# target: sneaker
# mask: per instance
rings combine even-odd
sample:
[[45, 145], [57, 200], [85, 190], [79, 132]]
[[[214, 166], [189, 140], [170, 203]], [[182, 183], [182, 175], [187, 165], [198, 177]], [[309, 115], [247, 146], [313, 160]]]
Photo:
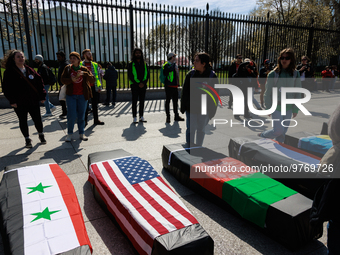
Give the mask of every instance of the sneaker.
[[71, 142], [72, 138], [72, 134], [68, 134], [65, 139], [66, 142]]
[[133, 119], [133, 123], [138, 123], [137, 118], [138, 117], [134, 117]]
[[41, 144], [46, 144], [46, 140], [45, 139], [44, 134], [39, 134], [39, 137]]
[[167, 116], [166, 119], [166, 123], [170, 123], [171, 121], [170, 120], [170, 116]]
[[105, 123], [99, 120], [98, 120], [94, 122], [94, 125], [104, 125]]
[[147, 122], [143, 116], [141, 118], [140, 116], [139, 122]]
[[50, 109], [51, 111], [52, 114], [56, 109], [56, 106], [54, 106]]
[[80, 140], [87, 141], [88, 139], [84, 134], [80, 134], [79, 137]]
[[179, 116], [176, 116], [174, 120], [177, 121], [184, 121], [184, 118], [183, 118], [178, 115]]
[[33, 147], [32, 144], [32, 140], [30, 138], [26, 138], [25, 141], [25, 147], [28, 148], [32, 148]]
[[44, 113], [46, 114], [42, 115], [42, 117], [46, 117], [53, 116], [52, 113]]

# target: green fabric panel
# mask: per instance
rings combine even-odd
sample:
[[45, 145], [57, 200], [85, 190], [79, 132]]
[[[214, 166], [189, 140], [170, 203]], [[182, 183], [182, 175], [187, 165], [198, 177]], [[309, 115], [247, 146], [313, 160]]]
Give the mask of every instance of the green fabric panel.
[[285, 186], [279, 182], [261, 173], [256, 173], [226, 182], [223, 184], [222, 199], [232, 206], [242, 217], [264, 228], [266, 217], [266, 213], [269, 206], [270, 205], [297, 193], [297, 192]]

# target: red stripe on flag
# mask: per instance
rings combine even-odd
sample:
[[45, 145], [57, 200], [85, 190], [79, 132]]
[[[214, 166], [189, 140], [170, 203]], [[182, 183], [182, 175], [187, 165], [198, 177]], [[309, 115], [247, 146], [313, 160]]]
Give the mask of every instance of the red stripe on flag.
[[297, 148], [291, 146], [277, 141], [273, 140], [272, 141], [282, 146], [283, 147], [299, 153], [313, 158], [319, 160], [321, 160], [321, 158], [312, 154], [309, 153]]
[[82, 214], [78, 201], [73, 185], [69, 178], [59, 166], [58, 164], [49, 164], [50, 168], [53, 174], [58, 185], [64, 201], [69, 213], [72, 222], [79, 242], [80, 246], [89, 245], [92, 254], [92, 247], [87, 233]]
[[[112, 192], [105, 180], [101, 174], [96, 164], [92, 164], [91, 167], [99, 184], [104, 190], [104, 191], [115, 206], [118, 210], [129, 222], [134, 230], [135, 230], [144, 241], [146, 243], [151, 247], [153, 247], [153, 243], [154, 241], [136, 221], [130, 214], [126, 208], [122, 206], [122, 205], [117, 198]], [[134, 236], [128, 231], [115, 212], [109, 205], [108, 201], [102, 193], [100, 188], [96, 188], [106, 205], [107, 205], [108, 209], [112, 214], [121, 228], [133, 245], [139, 254], [147, 254], [142, 248], [136, 240]], [[99, 186], [98, 185], [95, 180], [89, 175], [89, 182], [95, 186]]]
[[[193, 215], [186, 210], [162, 190], [151, 180], [148, 180], [144, 182], [155, 192], [160, 196], [169, 204], [178, 212], [183, 216], [189, 220], [192, 224], [197, 224], [198, 222]], [[161, 177], [157, 177], [157, 179], [161, 180], [163, 178]]]
[[[147, 200], [150, 205], [156, 210], [166, 219], [178, 229], [184, 228], [185, 226], [178, 220], [173, 216], [160, 204], [143, 189], [139, 184], [132, 185], [140, 195], [143, 196], [144, 199]], [[170, 206], [172, 204], [171, 202]]]
[[176, 194], [177, 197], [177, 195], [167, 183], [165, 182], [163, 178], [159, 178], [159, 182], [160, 180], [165, 186], [169, 188], [169, 190], [170, 190], [175, 194]]
[[161, 235], [165, 234], [169, 232], [160, 222], [155, 219], [155, 217], [150, 214], [126, 188], [122, 183], [115, 173], [111, 167], [108, 162], [102, 162], [103, 165], [107, 171], [110, 177], [117, 187], [125, 197], [139, 213], [157, 232]]

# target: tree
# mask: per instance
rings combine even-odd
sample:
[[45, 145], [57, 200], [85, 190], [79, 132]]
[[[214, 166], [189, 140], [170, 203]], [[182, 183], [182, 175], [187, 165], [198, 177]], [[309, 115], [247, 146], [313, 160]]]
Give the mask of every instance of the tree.
[[[21, 39], [25, 45], [28, 38], [26, 38], [25, 29], [23, 9], [23, 0], [0, 0], [0, 5], [4, 14], [0, 16], [1, 24], [2, 35], [4, 39], [10, 43], [18, 43]], [[37, 1], [27, 1], [27, 13], [29, 17], [33, 17], [35, 21], [38, 17], [38, 15], [42, 15], [42, 12], [38, 10]], [[32, 36], [33, 31], [30, 29], [30, 36]]]

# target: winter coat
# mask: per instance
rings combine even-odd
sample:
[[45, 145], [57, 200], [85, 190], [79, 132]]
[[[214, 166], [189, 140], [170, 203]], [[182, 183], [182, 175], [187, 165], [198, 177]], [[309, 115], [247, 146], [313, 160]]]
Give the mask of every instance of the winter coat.
[[[27, 80], [22, 77], [20, 69], [15, 66], [4, 71], [2, 87], [5, 97], [9, 100], [10, 104], [17, 104], [18, 106], [22, 106], [39, 105], [39, 101], [45, 100], [46, 96], [46, 93], [42, 79], [38, 73], [28, 66], [24, 65], [26, 69], [26, 76]], [[33, 86], [36, 90], [31, 87]]]

